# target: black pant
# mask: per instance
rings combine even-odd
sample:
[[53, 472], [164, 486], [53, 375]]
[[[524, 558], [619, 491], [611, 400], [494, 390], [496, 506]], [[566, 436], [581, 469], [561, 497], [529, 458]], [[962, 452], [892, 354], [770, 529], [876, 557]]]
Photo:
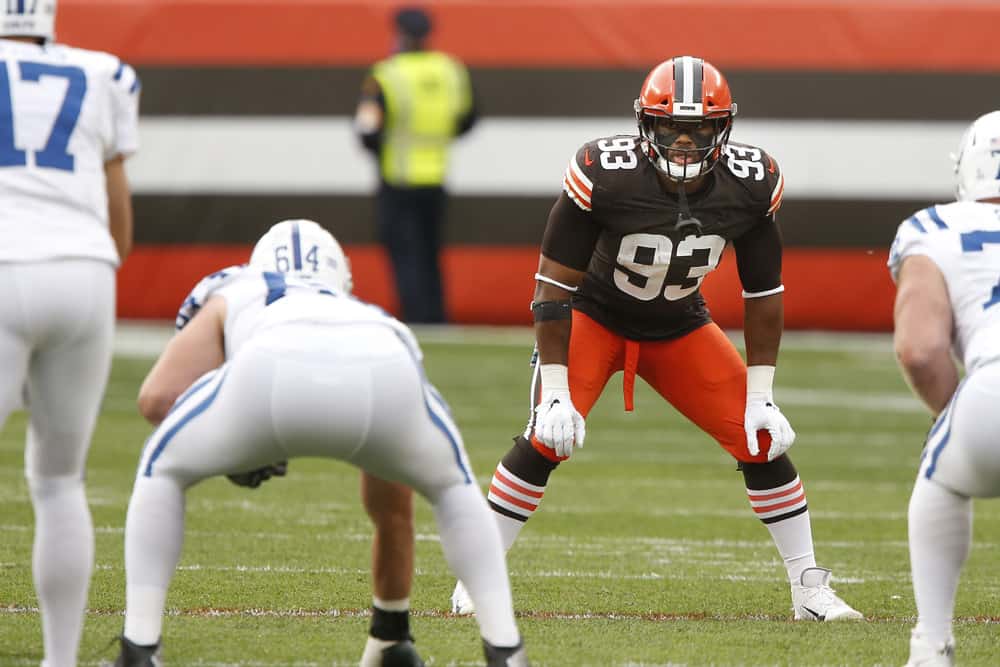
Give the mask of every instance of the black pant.
[[444, 323], [445, 315], [439, 257], [447, 194], [442, 187], [425, 187], [403, 188], [382, 183], [377, 193], [376, 212], [379, 239], [389, 255], [393, 268], [397, 292], [402, 310], [402, 320], [414, 323]]

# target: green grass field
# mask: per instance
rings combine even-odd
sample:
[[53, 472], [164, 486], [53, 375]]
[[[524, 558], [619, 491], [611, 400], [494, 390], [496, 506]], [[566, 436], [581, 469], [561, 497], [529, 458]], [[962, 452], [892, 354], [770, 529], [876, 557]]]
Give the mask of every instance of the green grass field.
[[[906, 549], [906, 507], [928, 419], [898, 376], [887, 338], [787, 336], [779, 367], [776, 397], [799, 435], [791, 452], [808, 492], [819, 563], [833, 569], [837, 591], [868, 617], [863, 623], [822, 625], [792, 622], [788, 584], [765, 527], [751, 515], [740, 475], [722, 450], [639, 382], [635, 413], [623, 413], [620, 377], [614, 379], [588, 420], [587, 445], [553, 475], [544, 503], [508, 556], [517, 611], [535, 665], [902, 665], [915, 611]], [[365, 639], [371, 595], [368, 574], [370, 528], [358, 499], [358, 473], [342, 463], [296, 459], [287, 477], [251, 491], [214, 479], [189, 492], [186, 537], [181, 566], [169, 595], [163, 653], [169, 665], [356, 665]], [[80, 664], [97, 665], [116, 654], [108, 644], [121, 629], [124, 601], [123, 522], [138, 455], [149, 429], [134, 410], [134, 396], [153, 359], [117, 358], [89, 460], [88, 488], [97, 534], [96, 562]], [[453, 408], [482, 489], [526, 418], [531, 332], [486, 333], [448, 330], [422, 332], [428, 373]], [[22, 474], [24, 415], [17, 413], [0, 433], [0, 666], [37, 665], [40, 658], [40, 623], [31, 577], [32, 514]], [[482, 664], [475, 621], [448, 614], [453, 579], [443, 560], [428, 505], [418, 502], [417, 574], [412, 599], [417, 645], [430, 666]], [[962, 581], [957, 607], [958, 665], [1000, 665], [1000, 503], [981, 502], [976, 505], [975, 544]]]

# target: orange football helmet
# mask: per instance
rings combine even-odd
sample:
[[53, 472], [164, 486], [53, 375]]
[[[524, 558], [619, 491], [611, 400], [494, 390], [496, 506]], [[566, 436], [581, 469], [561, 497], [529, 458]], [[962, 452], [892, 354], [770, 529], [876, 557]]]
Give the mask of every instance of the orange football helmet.
[[663, 62], [650, 71], [634, 104], [635, 112], [640, 134], [646, 145], [646, 153], [657, 169], [675, 181], [688, 181], [708, 173], [716, 164], [729, 137], [737, 110], [726, 79], [718, 69], [702, 59], [690, 56], [678, 56]]

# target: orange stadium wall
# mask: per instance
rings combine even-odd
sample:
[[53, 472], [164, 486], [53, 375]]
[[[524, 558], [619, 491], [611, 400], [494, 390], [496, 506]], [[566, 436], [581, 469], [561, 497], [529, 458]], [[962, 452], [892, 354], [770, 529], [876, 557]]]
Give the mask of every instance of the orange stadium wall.
[[[890, 329], [894, 290], [885, 268], [887, 254], [858, 251], [796, 250], [785, 253], [784, 264], [786, 327], [792, 329], [822, 329], [852, 331], [876, 331]], [[505, 325], [527, 325], [532, 321], [529, 308], [538, 260], [537, 247], [462, 247], [450, 246], [443, 253], [443, 269], [450, 316], [454, 322]], [[208, 245], [185, 247], [139, 246], [119, 273], [119, 310], [122, 317], [158, 319], [172, 318], [188, 291], [204, 274], [223, 267], [245, 262], [252, 247]], [[394, 312], [398, 304], [388, 276], [389, 265], [380, 248], [373, 246], [351, 246], [345, 249], [358, 280], [355, 294]], [[742, 328], [742, 298], [734, 260], [729, 255], [701, 288], [714, 319], [725, 328]]]
[[[971, 0], [722, 0], [711, 4], [689, 0], [572, 0], [485, 2], [474, 0], [425, 1], [436, 21], [433, 46], [460, 56], [475, 70], [491, 75], [505, 72], [636, 73], [675, 53], [695, 53], [750, 80], [776, 72], [790, 82], [815, 74], [830, 79], [858, 76], [877, 83], [882, 74], [908, 84], [925, 76], [968, 76], [982, 99], [994, 98], [1000, 84], [996, 26], [1000, 25], [1000, 3]], [[59, 41], [115, 53], [144, 75], [143, 99], [170, 98], [172, 90], [150, 90], [150, 76], [197, 77], [208, 71], [223, 77], [232, 73], [338, 71], [351, 80], [388, 52], [392, 40], [389, 17], [403, 2], [364, 0], [60, 0]], [[893, 228], [910, 207], [927, 205], [920, 196], [897, 197], [880, 229], [874, 234], [854, 213], [869, 207], [866, 202], [845, 208], [852, 194], [836, 193], [822, 204], [806, 198], [786, 204], [793, 228], [784, 258], [787, 327], [884, 331], [891, 327], [893, 288], [884, 265]], [[245, 260], [261, 223], [224, 234], [143, 232], [146, 217], [200, 193], [148, 188], [138, 192], [137, 247], [119, 273], [119, 315], [128, 318], [171, 318], [187, 291], [204, 273]], [[450, 241], [443, 256], [447, 301], [451, 320], [464, 323], [528, 324], [541, 218], [520, 233], [483, 239]], [[369, 232], [346, 237], [345, 246], [356, 274], [357, 295], [396, 312], [388, 263]], [[734, 262], [730, 253], [702, 288], [715, 319], [726, 327], [741, 327], [742, 303]], [[965, 108], [953, 118], [943, 119], [914, 103], [901, 120], [954, 121], [978, 114]], [[817, 220], [825, 216], [856, 231], [824, 236]], [[148, 114], [187, 116], [162, 102]], [[513, 118], [534, 113], [527, 107], [507, 110]], [[199, 218], [185, 221], [194, 231], [210, 222]], [[933, 87], [923, 99], [933, 107]], [[823, 108], [806, 111], [821, 120]], [[670, 39], [670, 53], [663, 53], [663, 39]], [[353, 102], [357, 89], [342, 91]], [[345, 101], [336, 113], [349, 113]], [[825, 204], [827, 213], [812, 215]]]

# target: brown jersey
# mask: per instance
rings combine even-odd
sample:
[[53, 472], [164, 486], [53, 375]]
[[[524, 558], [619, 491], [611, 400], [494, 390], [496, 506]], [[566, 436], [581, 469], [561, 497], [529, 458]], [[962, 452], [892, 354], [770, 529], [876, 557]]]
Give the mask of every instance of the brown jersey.
[[758, 147], [731, 142], [699, 191], [687, 196], [690, 214], [700, 222], [700, 229], [677, 225], [680, 209], [678, 196], [663, 189], [653, 163], [645, 156], [639, 136], [619, 135], [588, 142], [579, 149], [567, 168], [562, 195], [551, 212], [542, 246], [544, 256], [587, 273], [572, 305], [619, 335], [635, 340], [659, 340], [680, 337], [711, 320], [699, 288], [704, 277], [717, 267], [727, 242], [733, 242], [745, 293], [760, 295], [780, 288], [781, 243], [773, 218], [782, 197], [783, 178], [774, 160]]

